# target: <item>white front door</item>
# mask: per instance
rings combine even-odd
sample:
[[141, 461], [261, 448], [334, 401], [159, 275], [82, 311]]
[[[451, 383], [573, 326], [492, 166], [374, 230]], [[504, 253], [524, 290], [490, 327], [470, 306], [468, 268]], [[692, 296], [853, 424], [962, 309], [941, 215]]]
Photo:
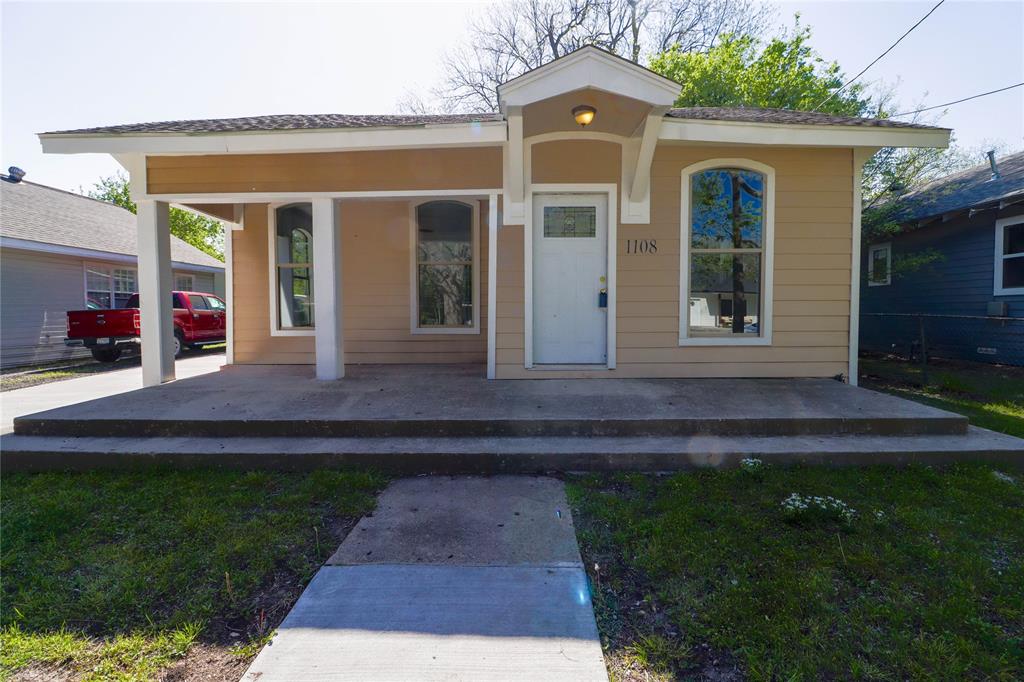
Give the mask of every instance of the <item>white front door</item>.
[[607, 360], [607, 307], [601, 307], [602, 293], [607, 288], [607, 195], [547, 194], [535, 195], [533, 205], [533, 359], [535, 364], [605, 364]]

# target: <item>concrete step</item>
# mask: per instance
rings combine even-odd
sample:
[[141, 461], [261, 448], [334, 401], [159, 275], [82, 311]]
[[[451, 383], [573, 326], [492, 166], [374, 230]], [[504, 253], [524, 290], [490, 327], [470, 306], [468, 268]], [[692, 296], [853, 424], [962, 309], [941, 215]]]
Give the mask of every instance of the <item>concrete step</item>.
[[184, 468], [209, 466], [241, 469], [307, 470], [319, 467], [355, 466], [402, 474], [441, 473], [526, 473], [550, 471], [666, 470], [735, 466], [746, 456], [777, 464], [867, 465], [872, 464], [944, 464], [959, 461], [983, 461], [1024, 467], [1024, 440], [970, 426], [966, 434], [901, 436], [857, 435], [632, 437], [370, 438], [323, 438], [67, 437], [8, 435], [0, 437], [0, 465], [5, 471], [76, 470], [161, 465]]
[[794, 411], [791, 416], [681, 417], [589, 418], [486, 418], [272, 419], [195, 418], [191, 419], [113, 417], [107, 418], [90, 417], [81, 419], [45, 413], [17, 418], [14, 423], [14, 432], [20, 435], [72, 437], [158, 437], [231, 438], [257, 437], [288, 438], [526, 438], [592, 437], [607, 438], [639, 437], [855, 435], [873, 434], [890, 436], [966, 434], [969, 420], [962, 416], [929, 408], [913, 414], [878, 414], [843, 416], [809, 415]]

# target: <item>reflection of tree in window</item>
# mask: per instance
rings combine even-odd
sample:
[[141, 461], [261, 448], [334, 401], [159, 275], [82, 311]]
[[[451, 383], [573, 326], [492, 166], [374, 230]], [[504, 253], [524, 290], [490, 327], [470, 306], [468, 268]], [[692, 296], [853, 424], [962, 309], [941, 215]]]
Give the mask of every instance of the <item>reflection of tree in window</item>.
[[695, 173], [691, 179], [691, 260], [690, 265], [691, 327], [696, 331], [712, 332], [726, 329], [735, 334], [760, 334], [760, 298], [764, 220], [763, 211], [765, 178], [761, 173], [740, 169], [713, 169]]
[[473, 313], [472, 269], [473, 265], [473, 223], [472, 208], [468, 205], [453, 201], [435, 201], [419, 205], [416, 209], [417, 233], [416, 255], [417, 267], [418, 326], [423, 327], [470, 327], [474, 324]]
[[314, 293], [312, 283], [312, 207], [308, 202], [276, 208], [276, 265], [278, 288], [278, 325], [280, 329], [297, 328], [309, 328], [314, 326]]

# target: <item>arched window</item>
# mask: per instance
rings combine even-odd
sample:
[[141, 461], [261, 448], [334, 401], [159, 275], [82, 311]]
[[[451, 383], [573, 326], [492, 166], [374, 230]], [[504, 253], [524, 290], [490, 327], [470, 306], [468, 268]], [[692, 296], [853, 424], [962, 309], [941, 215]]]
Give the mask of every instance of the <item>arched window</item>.
[[312, 205], [308, 203], [297, 203], [276, 208], [274, 212], [275, 221], [274, 232], [275, 252], [274, 256], [277, 298], [277, 330], [313, 329], [314, 325], [313, 260], [312, 237]]
[[725, 160], [696, 164], [683, 171], [681, 233], [680, 344], [770, 343], [770, 319], [774, 175], [772, 169], [762, 164], [744, 160]]
[[476, 270], [477, 238], [477, 223], [473, 206], [459, 201], [437, 200], [416, 205], [414, 213], [414, 294], [413, 331], [430, 331], [445, 332], [478, 330], [477, 309], [478, 274]]

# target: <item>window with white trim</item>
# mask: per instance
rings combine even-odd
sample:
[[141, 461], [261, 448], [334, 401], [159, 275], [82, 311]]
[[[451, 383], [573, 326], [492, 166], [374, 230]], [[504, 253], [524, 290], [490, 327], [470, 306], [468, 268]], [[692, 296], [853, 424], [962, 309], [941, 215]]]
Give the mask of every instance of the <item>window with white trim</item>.
[[738, 159], [696, 164], [683, 171], [683, 206], [681, 248], [680, 344], [770, 343], [770, 314], [773, 183], [774, 175], [770, 168], [761, 164]]
[[195, 286], [194, 281], [194, 275], [188, 274], [176, 274], [174, 280], [174, 289], [180, 291], [193, 291]]
[[312, 204], [307, 202], [291, 204], [273, 209], [273, 276], [275, 280], [275, 331], [295, 330], [312, 330], [314, 326], [313, 252], [312, 235]]
[[477, 262], [478, 227], [475, 208], [470, 204], [452, 200], [438, 200], [419, 204], [414, 209], [414, 264], [413, 331], [468, 332], [478, 331], [477, 299], [478, 295]]
[[1024, 294], [1024, 216], [1017, 216], [996, 220], [995, 237], [994, 292], [997, 295], [1017, 295]]
[[85, 264], [85, 304], [88, 309], [98, 309], [124, 308], [131, 296], [137, 292], [137, 271], [132, 268], [119, 268], [95, 264]]
[[867, 276], [869, 286], [885, 286], [891, 284], [892, 266], [892, 256], [891, 243], [870, 245], [868, 251]]

